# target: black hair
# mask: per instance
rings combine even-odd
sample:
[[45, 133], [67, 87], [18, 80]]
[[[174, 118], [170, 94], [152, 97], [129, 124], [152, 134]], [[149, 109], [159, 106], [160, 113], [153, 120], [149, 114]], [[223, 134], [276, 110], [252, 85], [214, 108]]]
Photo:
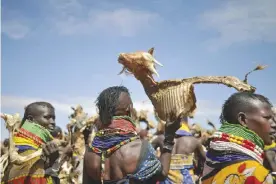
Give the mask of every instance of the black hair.
[[102, 124], [106, 125], [111, 123], [112, 118], [115, 114], [117, 105], [118, 105], [120, 94], [123, 92], [129, 94], [129, 92], [127, 88], [123, 86], [114, 86], [106, 89], [101, 92], [96, 101], [96, 105], [98, 109], [99, 113], [99, 117]]
[[230, 96], [225, 102], [222, 107], [222, 112], [220, 116], [220, 122], [222, 123], [225, 121], [229, 123], [237, 124], [238, 122], [238, 113], [243, 112], [249, 112], [251, 111], [254, 104], [253, 102], [259, 101], [263, 103], [265, 103], [272, 107], [272, 105], [268, 99], [262, 95], [249, 92], [237, 92]]
[[62, 129], [58, 126], [55, 126], [54, 130], [52, 132], [51, 130], [51, 135], [56, 138], [58, 135], [62, 133]]
[[30, 104], [25, 107], [24, 118], [23, 116], [22, 122], [23, 122], [28, 119], [28, 117], [30, 114], [31, 116], [37, 106], [41, 106], [51, 108], [49, 109], [54, 109], [54, 108], [50, 103], [46, 102], [34, 102]]

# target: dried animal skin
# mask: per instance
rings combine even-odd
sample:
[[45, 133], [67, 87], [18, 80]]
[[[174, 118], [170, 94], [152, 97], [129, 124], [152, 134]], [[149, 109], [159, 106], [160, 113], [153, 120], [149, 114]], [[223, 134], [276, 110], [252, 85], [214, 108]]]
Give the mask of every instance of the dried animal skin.
[[139, 116], [137, 117], [139, 117], [139, 121], [149, 121], [147, 120], [148, 116], [148, 114], [147, 116], [148, 112], [149, 111], [144, 110], [140, 110], [139, 112]]
[[[164, 121], [173, 121], [179, 116], [190, 116], [192, 117], [196, 108], [196, 97], [194, 92], [194, 88], [193, 84], [206, 83], [219, 84], [223, 84], [229, 87], [232, 87], [239, 91], [245, 91], [254, 92], [256, 88], [233, 76], [203, 76], [188, 78], [180, 80], [166, 80], [158, 82], [153, 79], [153, 74], [159, 76], [156, 70], [156, 65], [164, 66], [156, 60], [153, 56], [154, 49], [152, 47], [148, 52], [138, 51], [140, 52], [126, 53], [122, 53], [119, 55], [118, 62], [123, 65], [123, 71], [127, 70], [128, 72], [133, 74], [142, 84], [147, 95], [151, 101], [159, 118]], [[260, 70], [265, 67], [259, 67], [255, 70]]]
[[1, 156], [0, 160], [0, 164], [1, 178], [1, 180], [4, 176], [5, 171], [9, 163], [9, 153], [8, 152], [6, 153], [5, 154]]
[[74, 112], [70, 115], [71, 121], [68, 126], [73, 127], [77, 127], [78, 129], [82, 129], [82, 131], [85, 126], [86, 122], [86, 121], [88, 118], [88, 117], [87, 113], [84, 112], [82, 107], [81, 105], [77, 105], [76, 108], [72, 107], [71, 108]]
[[1, 115], [1, 119], [2, 118], [5, 120], [6, 126], [9, 132], [9, 139], [10, 143], [9, 152], [9, 160], [11, 163], [20, 164], [28, 161], [42, 154], [42, 150], [41, 149], [27, 156], [22, 156], [18, 154], [17, 149], [14, 144], [13, 139], [13, 135], [18, 129], [20, 127], [21, 121], [20, 115], [17, 113], [13, 115], [5, 114]]
[[148, 110], [141, 110], [137, 112], [136, 110], [137, 121], [138, 123], [141, 122], [145, 122], [148, 126], [150, 129], [155, 128], [155, 126], [153, 122], [148, 119]]

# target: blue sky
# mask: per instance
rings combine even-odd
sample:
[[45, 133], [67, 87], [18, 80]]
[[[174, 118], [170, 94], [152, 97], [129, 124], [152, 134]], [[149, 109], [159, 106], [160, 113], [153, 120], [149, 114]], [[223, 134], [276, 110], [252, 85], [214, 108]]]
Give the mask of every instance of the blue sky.
[[[2, 0], [2, 62], [1, 111], [7, 113], [23, 112], [24, 106], [34, 101], [42, 100], [51, 102], [56, 107], [57, 123], [63, 127], [67, 124], [71, 105], [81, 104], [90, 115], [95, 113], [94, 101], [98, 94], [106, 87], [123, 84], [131, 91], [133, 100], [137, 109], [151, 109], [148, 99], [144, 92], [142, 85], [132, 76], [117, 76], [121, 69], [117, 61], [118, 53], [123, 52], [130, 52], [140, 50], [147, 50], [151, 47], [155, 47], [155, 58], [165, 66], [157, 69], [161, 77], [155, 80], [183, 78], [201, 75], [233, 75], [243, 79], [245, 73], [259, 64], [265, 64], [270, 66], [266, 70], [254, 73], [249, 78], [249, 82], [257, 88], [257, 92], [266, 96], [275, 104], [276, 96], [274, 91], [276, 47], [276, 1], [272, 0], [261, 1], [257, 0], [231, 1], [225, 1], [211, 0], [207, 1], [197, 0], [193, 1], [171, 0], [134, 1], [124, 0], [47, 0], [43, 1], [31, 0]], [[210, 119], [218, 125], [221, 104], [236, 90], [219, 85], [196, 85], [195, 90], [198, 108], [195, 118], [189, 122], [199, 122], [206, 128], [206, 119]], [[2, 137], [7, 137], [2, 121]]]

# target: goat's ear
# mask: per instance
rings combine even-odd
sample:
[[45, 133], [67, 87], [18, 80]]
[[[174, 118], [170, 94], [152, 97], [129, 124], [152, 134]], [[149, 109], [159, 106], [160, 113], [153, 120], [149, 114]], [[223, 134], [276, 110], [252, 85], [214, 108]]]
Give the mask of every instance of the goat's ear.
[[154, 49], [154, 47], [153, 47], [149, 49], [148, 52], [149, 54], [153, 55]]

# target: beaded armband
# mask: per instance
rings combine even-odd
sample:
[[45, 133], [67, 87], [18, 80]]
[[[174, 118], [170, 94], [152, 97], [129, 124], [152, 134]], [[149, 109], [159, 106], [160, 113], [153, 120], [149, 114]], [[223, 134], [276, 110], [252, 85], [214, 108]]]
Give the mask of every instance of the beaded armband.
[[173, 149], [174, 145], [175, 144], [164, 144], [162, 152], [163, 150], [163, 152], [167, 152], [171, 153]]
[[164, 143], [168, 143], [171, 144], [169, 143], [174, 144], [174, 140], [175, 136], [170, 134], [166, 134], [168, 135], [165, 134], [165, 135]]
[[170, 135], [169, 133], [169, 135], [165, 135], [163, 150], [161, 151], [165, 152], [169, 152], [171, 153], [173, 149], [174, 145], [174, 135]]

